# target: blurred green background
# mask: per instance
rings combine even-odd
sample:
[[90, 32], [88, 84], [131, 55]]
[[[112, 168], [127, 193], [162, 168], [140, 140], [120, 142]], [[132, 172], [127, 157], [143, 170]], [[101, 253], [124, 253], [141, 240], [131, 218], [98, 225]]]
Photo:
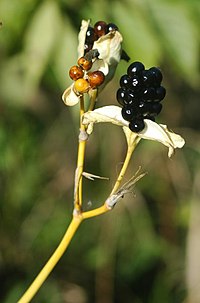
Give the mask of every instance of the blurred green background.
[[[148, 174], [137, 185], [133, 194], [127, 195], [111, 213], [84, 222], [64, 256], [32, 302], [69, 303], [130, 303], [176, 303], [183, 302], [196, 303], [200, 302], [200, 159], [200, 99], [199, 76], [200, 60], [200, 0], [104, 0], [100, 1], [78, 0], [41, 1], [33, 0], [0, 0], [0, 20], [2, 24], [0, 31], [0, 289], [0, 301], [4, 303], [16, 302], [56, 248], [71, 218], [72, 208], [74, 172], [76, 161], [78, 126], [78, 106], [67, 108], [61, 100], [62, 91], [72, 82], [68, 76], [68, 68], [76, 63], [77, 36], [82, 19], [91, 18], [92, 24], [100, 20], [117, 23], [124, 38], [123, 46], [133, 61], [142, 61], [146, 67], [161, 66], [167, 91], [163, 110], [158, 120], [183, 136], [187, 143], [183, 150], [178, 150], [171, 160], [167, 158], [167, 149], [158, 143], [147, 141], [140, 144], [133, 157], [126, 179], [132, 176], [140, 165]], [[117, 126], [97, 125], [88, 143], [86, 161], [86, 171], [109, 177], [110, 181], [84, 181], [84, 206], [88, 210], [102, 204], [111, 189], [125, 155], [126, 143], [121, 130]], [[117, 104], [115, 96], [120, 76], [126, 72], [128, 64], [123, 61], [119, 65], [114, 79], [101, 94], [97, 105]]]

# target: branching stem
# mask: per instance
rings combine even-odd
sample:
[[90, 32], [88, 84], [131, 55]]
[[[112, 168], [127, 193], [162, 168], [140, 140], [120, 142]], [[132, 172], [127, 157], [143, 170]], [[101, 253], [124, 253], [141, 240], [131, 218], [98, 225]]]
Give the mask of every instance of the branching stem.
[[[114, 194], [119, 188], [120, 186], [127, 169], [133, 152], [136, 147], [137, 143], [136, 141], [135, 143], [128, 147], [126, 157], [120, 172], [118, 176], [114, 186], [110, 194], [110, 196]], [[86, 219], [94, 217], [102, 214], [107, 212], [111, 210], [112, 209], [107, 206], [106, 202], [100, 207], [90, 211], [84, 212], [82, 214], [83, 219]]]
[[[90, 211], [82, 212], [82, 176], [85, 156], [86, 140], [79, 140], [78, 152], [77, 161], [77, 166], [75, 180], [75, 188], [74, 215], [72, 220], [60, 243], [55, 251], [33, 282], [18, 302], [19, 303], [28, 303], [35, 295], [56, 265], [61, 258], [65, 252], [77, 230], [82, 221], [85, 219], [91, 218], [105, 213], [112, 209], [105, 203], [101, 206], [97, 208]], [[134, 141], [136, 142], [128, 146], [126, 157], [120, 172], [118, 176], [114, 186], [111, 192], [109, 197], [116, 193], [120, 186], [127, 169], [133, 152], [138, 142]], [[80, 132], [86, 133], [86, 126], [82, 124], [82, 116], [85, 112], [84, 105], [84, 100], [82, 96], [80, 103]], [[93, 110], [95, 104], [97, 93], [95, 90], [91, 96], [91, 102], [88, 110]]]

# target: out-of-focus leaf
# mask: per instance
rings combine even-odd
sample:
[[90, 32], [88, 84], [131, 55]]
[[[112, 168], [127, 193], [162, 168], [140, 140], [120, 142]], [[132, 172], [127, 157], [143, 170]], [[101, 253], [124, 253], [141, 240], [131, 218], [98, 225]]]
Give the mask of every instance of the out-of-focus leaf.
[[[96, 21], [100, 20], [104, 20], [108, 22], [114, 21], [112, 20], [107, 19], [108, 15], [110, 19], [110, 13], [109, 15], [108, 13], [110, 9], [110, 3], [106, 0], [102, 0], [100, 1], [90, 1], [90, 5], [83, 5], [82, 14], [83, 18], [86, 19], [91, 19], [93, 25]], [[115, 1], [112, 6], [112, 10], [115, 5]]]
[[55, 1], [45, 1], [35, 15], [31, 23], [29, 28], [26, 32], [25, 43], [25, 48], [24, 55], [26, 56], [26, 60], [25, 65], [26, 75], [30, 80], [33, 84], [38, 83], [42, 75], [54, 48], [59, 34], [61, 22], [61, 17], [59, 9]]
[[2, 96], [18, 103], [24, 103], [28, 101], [34, 92], [43, 75], [54, 49], [59, 36], [61, 15], [60, 14], [59, 9], [56, 3], [52, 1], [46, 1], [42, 3], [31, 21], [29, 26], [26, 32], [24, 44], [24, 51], [19, 55], [17, 55], [3, 65], [3, 71], [1, 75], [0, 87]]
[[56, 49], [54, 53], [54, 57], [52, 67], [59, 86], [60, 86], [61, 90], [62, 91], [72, 83], [68, 73], [69, 70], [72, 65], [76, 65], [77, 58], [78, 34], [72, 26], [67, 18], [63, 21], [62, 28], [60, 34], [60, 38], [57, 44]]
[[0, 3], [0, 20], [2, 23], [2, 27], [0, 37], [0, 49], [3, 49], [3, 52], [10, 49], [10, 48], [15, 47], [16, 43], [21, 43], [21, 35], [27, 22], [27, 19], [30, 18], [30, 14], [31, 14], [36, 4], [37, 0], [20, 0], [22, 1], [15, 0], [9, 1], [5, 0], [1, 0]]
[[186, 76], [186, 81], [192, 84], [197, 81], [198, 77], [199, 59], [199, 40], [197, 29], [194, 25], [189, 11], [187, 7], [180, 2], [158, 1], [149, 1], [149, 6], [150, 12], [157, 28], [158, 32], [160, 32], [160, 40], [177, 69]]
[[161, 48], [159, 42], [156, 38], [156, 36], [153, 32], [148, 21], [141, 13], [139, 9], [137, 9], [137, 4], [133, 9], [132, 6], [125, 5], [121, 2], [117, 2], [113, 9], [113, 13], [122, 34], [124, 38], [124, 43], [125, 49], [131, 58], [131, 60], [139, 60], [150, 66], [153, 65], [160, 60], [161, 54]]

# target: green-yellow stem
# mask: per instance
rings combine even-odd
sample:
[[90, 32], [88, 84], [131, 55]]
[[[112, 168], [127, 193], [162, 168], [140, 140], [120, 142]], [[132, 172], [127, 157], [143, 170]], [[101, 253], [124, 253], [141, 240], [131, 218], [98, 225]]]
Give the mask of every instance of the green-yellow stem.
[[82, 221], [82, 217], [80, 216], [78, 217], [74, 217], [71, 222], [63, 238], [55, 251], [46, 264], [43, 268], [30, 286], [18, 302], [19, 303], [28, 303], [34, 296], [40, 288], [41, 286], [47, 278], [58, 262], [66, 250], [70, 242], [79, 226]]
[[97, 216], [98, 216], [107, 212], [110, 210], [111, 210], [111, 209], [107, 207], [105, 203], [103, 205], [98, 208], [94, 209], [90, 211], [83, 212], [82, 214], [82, 218], [85, 219], [91, 218]]
[[117, 179], [113, 188], [110, 195], [114, 194], [119, 188], [121, 184], [121, 182], [125, 174], [127, 169], [132, 155], [135, 148], [136, 148], [137, 144], [137, 142], [134, 143], [136, 144], [133, 144], [130, 146], [128, 148], [125, 160], [122, 167]]
[[[75, 190], [76, 194], [75, 201], [75, 209], [79, 211], [81, 210], [82, 202], [82, 176], [84, 163], [85, 153], [86, 141], [81, 139], [79, 139], [78, 153], [77, 162], [77, 174], [76, 178], [77, 178], [75, 185], [76, 186]], [[85, 125], [82, 124], [82, 115], [83, 115], [85, 111], [84, 106], [84, 97], [82, 96], [80, 100], [80, 132], [84, 133], [86, 129]]]
[[[80, 139], [78, 148], [77, 167], [77, 174], [76, 178], [77, 178], [75, 186], [76, 186], [75, 190], [76, 194], [75, 199], [75, 209], [80, 212], [81, 211], [82, 203], [82, 176], [84, 164], [85, 152], [86, 144], [86, 140], [81, 140]], [[84, 100], [84, 96], [83, 95], [80, 99], [80, 132], [82, 132], [82, 133], [86, 132], [86, 127], [83, 123], [82, 125], [82, 117], [85, 112]], [[97, 96], [98, 92], [97, 89], [95, 89], [91, 91], [90, 100], [89, 110], [93, 110], [95, 105], [95, 103]]]
[[86, 141], [80, 141], [79, 144], [78, 152], [77, 169], [77, 189], [77, 193], [75, 203], [75, 209], [80, 210], [82, 205], [82, 177], [84, 162], [85, 151], [86, 145]]

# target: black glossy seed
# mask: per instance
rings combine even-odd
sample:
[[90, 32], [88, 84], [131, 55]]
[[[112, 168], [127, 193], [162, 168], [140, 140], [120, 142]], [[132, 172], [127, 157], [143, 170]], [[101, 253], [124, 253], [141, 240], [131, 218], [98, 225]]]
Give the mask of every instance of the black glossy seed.
[[137, 92], [141, 89], [143, 85], [143, 81], [141, 77], [136, 75], [132, 76], [130, 79], [130, 83], [129, 87], [132, 91]]
[[117, 91], [116, 95], [117, 101], [118, 101], [120, 105], [124, 106], [125, 105], [132, 104], [134, 101], [135, 96], [128, 90], [122, 89], [124, 88], [119, 88]]
[[123, 105], [128, 105], [133, 104], [134, 106], [138, 106], [138, 102], [139, 98], [138, 99], [138, 94], [133, 92], [129, 89], [119, 88], [117, 91], [116, 95], [117, 101], [118, 101], [120, 105], [125, 106]]
[[130, 130], [137, 133], [141, 131], [145, 128], [145, 124], [143, 119], [142, 117], [138, 117], [134, 119], [133, 118], [129, 125]]
[[130, 86], [130, 82], [131, 80], [129, 76], [125, 74], [126, 75], [123, 75], [120, 79], [120, 85], [121, 87], [126, 89]]
[[93, 43], [96, 39], [96, 35], [93, 27], [89, 26], [86, 32], [85, 44], [89, 44]]
[[135, 103], [139, 101], [140, 97], [140, 95], [136, 92], [131, 91], [133, 90], [128, 89], [126, 90], [130, 99], [134, 101], [132, 102], [136, 102]]
[[162, 74], [160, 70], [160, 69], [157, 68], [157, 67], [153, 67], [148, 70], [152, 73], [152, 74], [154, 77], [154, 85], [159, 86], [162, 81], [163, 77], [162, 78]]
[[153, 109], [155, 114], [157, 115], [161, 112], [162, 108], [162, 104], [158, 103], [154, 103], [154, 105]]
[[134, 107], [130, 105], [127, 105], [123, 107], [122, 110], [122, 116], [125, 120], [130, 122], [135, 116], [136, 118], [137, 113]]
[[148, 103], [144, 101], [140, 101], [138, 104], [138, 112], [143, 115], [147, 115], [149, 111]]
[[107, 23], [107, 33], [108, 33], [115, 30], [116, 32], [118, 29], [117, 25], [113, 23], [109, 23], [108, 25]]
[[119, 104], [123, 106], [124, 104], [125, 106], [125, 100], [127, 100], [128, 96], [127, 92], [125, 92], [127, 91], [121, 88], [120, 87], [117, 91], [116, 96], [117, 100], [119, 103]]
[[162, 104], [157, 102], [149, 102], [148, 105], [149, 106], [148, 110], [148, 114], [151, 116], [156, 116], [161, 112], [162, 108]]
[[149, 87], [145, 89], [141, 94], [141, 98], [146, 101], [154, 101], [154, 100], [156, 97], [156, 91], [154, 87]]
[[166, 94], [166, 89], [162, 86], [158, 86], [160, 87], [156, 88], [156, 96], [155, 101], [159, 101], [163, 100]]
[[144, 71], [145, 67], [144, 66], [141, 62], [136, 62], [138, 61], [134, 62], [129, 66], [127, 70], [127, 74], [130, 76], [137, 75], [141, 75], [142, 71]]
[[142, 74], [144, 85], [146, 88], [150, 86], [153, 86], [154, 84], [155, 79], [153, 73], [148, 70], [144, 70], [142, 73]]

